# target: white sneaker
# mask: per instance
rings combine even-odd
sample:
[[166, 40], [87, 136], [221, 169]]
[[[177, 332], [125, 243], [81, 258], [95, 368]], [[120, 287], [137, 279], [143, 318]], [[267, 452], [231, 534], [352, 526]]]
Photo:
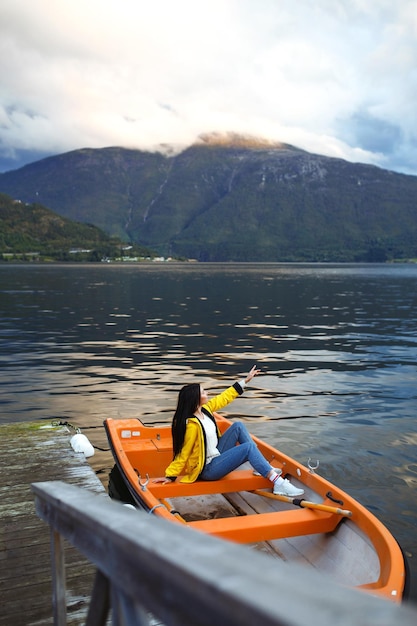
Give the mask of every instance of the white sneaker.
[[273, 489], [273, 493], [276, 495], [281, 495], [291, 497], [301, 496], [304, 492], [304, 490], [295, 487], [290, 483], [288, 479], [282, 479], [278, 478], [274, 484]]

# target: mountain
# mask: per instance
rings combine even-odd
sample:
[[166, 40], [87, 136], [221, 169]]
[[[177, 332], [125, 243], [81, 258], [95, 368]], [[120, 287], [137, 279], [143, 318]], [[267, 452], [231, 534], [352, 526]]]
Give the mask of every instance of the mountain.
[[417, 177], [399, 174], [371, 166], [313, 154], [286, 144], [272, 143], [251, 137], [212, 134], [201, 137], [198, 142], [178, 153], [148, 152], [119, 148], [83, 149], [44, 159], [17, 170], [0, 174], [0, 191], [26, 202], [40, 202], [61, 215], [77, 221], [96, 225], [110, 235], [149, 247], [166, 256], [182, 256], [205, 261], [367, 261], [417, 257]]
[[0, 193], [0, 256], [1, 260], [32, 259], [57, 260], [61, 261], [78, 260], [98, 261], [105, 257], [120, 257], [123, 252], [123, 244], [92, 225], [77, 223], [65, 218], [38, 204], [27, 204]]

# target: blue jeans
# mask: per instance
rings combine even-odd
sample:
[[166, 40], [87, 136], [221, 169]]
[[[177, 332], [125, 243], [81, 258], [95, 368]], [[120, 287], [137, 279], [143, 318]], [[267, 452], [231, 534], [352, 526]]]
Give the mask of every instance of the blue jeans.
[[272, 468], [270, 465], [259, 451], [244, 424], [239, 422], [235, 422], [230, 426], [220, 438], [217, 447], [221, 455], [213, 458], [211, 462], [204, 468], [200, 475], [200, 479], [205, 480], [218, 480], [241, 465], [244, 462], [249, 461], [253, 468], [263, 476], [267, 477]]

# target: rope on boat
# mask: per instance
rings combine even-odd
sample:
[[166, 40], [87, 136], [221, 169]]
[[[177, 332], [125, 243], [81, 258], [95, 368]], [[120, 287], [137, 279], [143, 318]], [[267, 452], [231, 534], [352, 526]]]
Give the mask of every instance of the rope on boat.
[[[157, 504], [151, 508], [148, 512], [150, 515], [157, 508], [162, 507], [166, 508], [170, 514], [174, 515], [178, 519], [185, 524], [187, 523], [185, 519], [181, 516], [179, 512], [174, 509], [167, 500], [161, 499], [159, 504]], [[136, 473], [138, 478], [138, 482], [143, 491], [146, 491], [150, 479], [149, 474], [146, 474], [146, 479], [143, 483], [141, 480], [141, 475], [138, 469], [134, 468], [135, 473]]]
[[152, 514], [156, 508], [162, 507], [164, 505], [162, 504], [157, 504], [153, 506], [148, 512], [148, 514]]

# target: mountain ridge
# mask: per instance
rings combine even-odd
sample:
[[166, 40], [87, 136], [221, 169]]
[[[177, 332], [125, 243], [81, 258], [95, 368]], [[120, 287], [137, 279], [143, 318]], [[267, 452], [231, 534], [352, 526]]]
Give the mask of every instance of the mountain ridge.
[[202, 136], [192, 145], [176, 153], [137, 150], [115, 147], [96, 149], [84, 148], [44, 159], [0, 175], [0, 191], [26, 202], [39, 202], [62, 215], [76, 221], [94, 224], [110, 235], [154, 249], [166, 256], [182, 256], [203, 261], [354, 261], [417, 257], [417, 177], [392, 172], [376, 167], [310, 153], [290, 145], [237, 134], [210, 133]]

